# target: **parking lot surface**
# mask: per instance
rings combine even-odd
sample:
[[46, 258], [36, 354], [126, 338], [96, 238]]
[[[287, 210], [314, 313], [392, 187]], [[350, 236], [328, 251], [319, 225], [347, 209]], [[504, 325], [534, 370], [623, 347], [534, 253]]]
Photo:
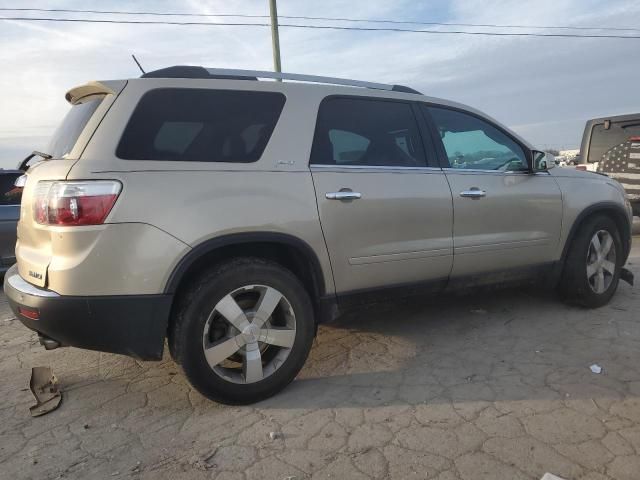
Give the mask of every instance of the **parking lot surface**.
[[[610, 305], [593, 311], [566, 306], [549, 294], [526, 289], [433, 302], [402, 302], [363, 310], [320, 329], [312, 354], [299, 378], [280, 395], [250, 407], [229, 407], [210, 402], [190, 388], [180, 370], [167, 356], [161, 363], [141, 362], [121, 356], [72, 349], [42, 350], [35, 336], [14, 319], [2, 295], [0, 302], [0, 479], [52, 478], [229, 479], [474, 479], [540, 479], [546, 471], [570, 480], [640, 479], [640, 294], [623, 282]], [[58, 409], [40, 418], [30, 418], [28, 407], [34, 402], [28, 387], [31, 366], [51, 366], [63, 387], [64, 401]], [[629, 266], [640, 279], [640, 251], [637, 238]], [[603, 367], [599, 375], [590, 370], [593, 363]]]

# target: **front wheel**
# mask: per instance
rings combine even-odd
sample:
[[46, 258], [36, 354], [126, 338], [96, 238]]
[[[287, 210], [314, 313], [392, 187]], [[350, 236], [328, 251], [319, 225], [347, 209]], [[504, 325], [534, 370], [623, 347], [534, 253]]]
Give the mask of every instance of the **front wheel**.
[[235, 259], [219, 266], [197, 281], [181, 301], [170, 337], [173, 353], [192, 385], [210, 399], [229, 404], [248, 404], [270, 397], [291, 382], [303, 366], [311, 347], [315, 330], [313, 312], [309, 297], [301, 283], [291, 272], [277, 264], [254, 258]]
[[622, 265], [622, 244], [617, 226], [610, 218], [600, 215], [587, 220], [579, 229], [571, 245], [565, 264], [561, 286], [565, 298], [571, 302], [590, 308], [600, 307], [608, 303], [615, 292], [618, 284]]

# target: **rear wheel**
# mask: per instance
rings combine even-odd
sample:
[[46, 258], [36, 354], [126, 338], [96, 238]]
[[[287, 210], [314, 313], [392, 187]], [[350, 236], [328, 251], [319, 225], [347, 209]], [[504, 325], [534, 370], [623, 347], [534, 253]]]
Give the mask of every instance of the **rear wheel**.
[[276, 264], [258, 259], [235, 259], [219, 266], [199, 280], [184, 297], [179, 307], [170, 340], [174, 357], [181, 365], [190, 382], [205, 396], [222, 403], [243, 404], [255, 402], [275, 394], [293, 380], [304, 364], [312, 344], [314, 329], [313, 311], [309, 297], [299, 280], [288, 270]]
[[615, 222], [604, 216], [599, 215], [587, 220], [580, 228], [571, 245], [565, 264], [561, 286], [566, 299], [573, 303], [592, 308], [599, 307], [608, 303], [615, 292], [619, 281], [622, 255], [622, 246], [619, 233]]

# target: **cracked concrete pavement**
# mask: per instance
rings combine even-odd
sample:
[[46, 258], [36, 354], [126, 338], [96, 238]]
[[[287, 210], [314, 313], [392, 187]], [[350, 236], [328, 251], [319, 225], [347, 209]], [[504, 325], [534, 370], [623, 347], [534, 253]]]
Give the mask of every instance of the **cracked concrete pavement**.
[[[443, 480], [540, 479], [546, 471], [570, 480], [639, 479], [640, 469], [640, 294], [623, 282], [610, 305], [593, 311], [566, 306], [549, 294], [526, 291], [507, 291], [431, 303], [403, 302], [363, 310], [321, 328], [307, 365], [297, 380], [278, 396], [250, 407], [228, 407], [208, 401], [190, 387], [178, 367], [167, 357], [161, 362], [140, 362], [129, 358], [69, 348], [46, 352], [38, 344], [35, 336], [14, 319], [2, 295], [0, 307], [0, 479], [98, 478], [183, 479], [434, 479]], [[31, 366], [52, 365], [65, 393], [61, 408], [40, 418], [30, 418], [28, 407], [34, 402], [27, 387]], [[640, 250], [636, 243], [629, 266], [640, 279]], [[595, 362], [603, 367], [602, 374], [593, 374], [588, 367]]]

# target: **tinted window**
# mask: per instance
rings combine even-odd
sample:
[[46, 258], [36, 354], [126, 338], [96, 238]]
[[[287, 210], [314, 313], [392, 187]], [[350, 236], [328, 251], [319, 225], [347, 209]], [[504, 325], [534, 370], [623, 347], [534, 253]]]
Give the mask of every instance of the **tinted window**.
[[410, 105], [406, 103], [365, 99], [343, 98], [330, 98], [323, 101], [320, 107], [311, 158], [312, 164], [379, 166], [393, 166], [408, 167], [425, 166], [426, 162], [416, 121]]
[[61, 158], [70, 153], [75, 145], [82, 131], [104, 98], [104, 94], [99, 96], [95, 96], [83, 103], [72, 106], [59, 126], [54, 133], [45, 152], [49, 154], [54, 158]]
[[605, 159], [603, 158], [611, 149], [630, 141], [630, 137], [636, 137], [640, 136], [640, 123], [636, 121], [635, 123], [611, 123], [609, 130], [605, 129], [603, 124], [598, 124], [593, 127], [591, 139], [588, 152], [587, 162], [597, 162]]
[[431, 107], [423, 107], [428, 110], [440, 135], [449, 161], [450, 167], [460, 169], [472, 169], [506, 171], [528, 170], [527, 158], [523, 149], [510, 137], [489, 123], [474, 116], [453, 110]]
[[272, 134], [285, 102], [283, 94], [269, 92], [237, 91], [194, 89], [157, 89], [149, 92], [141, 99], [128, 123], [117, 149], [117, 156], [124, 159], [141, 160], [190, 161], [207, 162], [254, 162], [260, 158]]
[[18, 205], [21, 203], [22, 187], [15, 187], [14, 183], [18, 177], [22, 175], [22, 173], [6, 173], [0, 171], [0, 205]]

